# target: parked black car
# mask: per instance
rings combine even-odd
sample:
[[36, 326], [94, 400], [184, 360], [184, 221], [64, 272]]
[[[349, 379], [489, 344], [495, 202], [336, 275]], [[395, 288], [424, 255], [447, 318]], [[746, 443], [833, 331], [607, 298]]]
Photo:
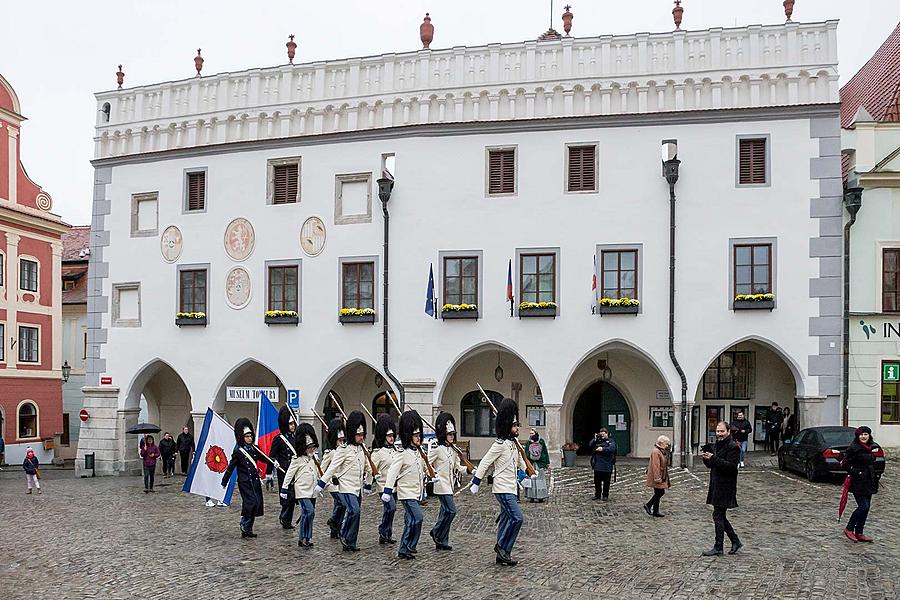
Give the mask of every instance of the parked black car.
[[[781, 470], [791, 470], [805, 475], [809, 481], [837, 475], [844, 476], [847, 471], [839, 465], [849, 444], [854, 440], [854, 428], [835, 426], [804, 428], [790, 441], [785, 443], [778, 451], [778, 465]], [[873, 452], [876, 458], [875, 467], [876, 474], [884, 473], [885, 466], [884, 450], [879, 447]]]

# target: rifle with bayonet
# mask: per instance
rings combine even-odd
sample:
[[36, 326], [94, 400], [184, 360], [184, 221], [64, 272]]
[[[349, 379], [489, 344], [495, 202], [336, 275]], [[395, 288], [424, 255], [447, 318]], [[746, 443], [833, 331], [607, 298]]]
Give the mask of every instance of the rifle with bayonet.
[[[433, 480], [437, 478], [437, 475], [432, 465], [428, 460], [427, 456], [421, 446], [420, 444], [417, 448], [419, 454], [425, 465], [428, 477]], [[400, 415], [403, 413], [398, 406], [391, 393], [387, 393], [386, 395]], [[426, 420], [422, 419], [423, 423]]]
[[[370, 452], [364, 442], [360, 445], [368, 461], [373, 478], [379, 474], [379, 472], [373, 460]], [[347, 415], [331, 391], [329, 395], [341, 414], [346, 425], [347, 419]], [[345, 435], [355, 435], [355, 432], [349, 432], [345, 431]]]

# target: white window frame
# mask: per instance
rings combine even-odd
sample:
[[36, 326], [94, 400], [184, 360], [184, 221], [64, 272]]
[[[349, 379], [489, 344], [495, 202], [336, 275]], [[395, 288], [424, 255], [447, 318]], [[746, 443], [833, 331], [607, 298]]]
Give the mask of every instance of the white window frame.
[[[131, 237], [153, 237], [159, 234], [159, 197], [158, 192], [143, 192], [132, 195], [131, 212]], [[150, 201], [156, 201], [156, 224], [154, 228], [145, 230], [139, 229], [139, 202]]]
[[[518, 144], [490, 146], [485, 147], [484, 158], [484, 193], [486, 198], [515, 197], [518, 195], [519, 185], [519, 167]], [[504, 151], [506, 150], [512, 150], [514, 154], [514, 188], [512, 193], [490, 193], [490, 153], [493, 151]]]
[[[210, 179], [207, 167], [193, 167], [183, 169], [183, 191], [182, 214], [197, 214], [206, 213], [208, 210], [210, 194]], [[189, 196], [188, 192], [189, 184], [188, 174], [199, 173], [203, 172], [205, 177], [204, 186], [204, 205], [202, 209], [193, 210], [189, 210]]]
[[[114, 283], [112, 287], [113, 292], [112, 297], [112, 320], [111, 325], [114, 327], [141, 327], [141, 287], [140, 282], [125, 282], [123, 283]], [[120, 313], [121, 306], [120, 301], [120, 295], [121, 291], [130, 291], [136, 289], [138, 296], [138, 305], [137, 307], [138, 315], [136, 319], [125, 319], [121, 318]]]
[[[593, 194], [599, 193], [599, 181], [600, 177], [599, 168], [599, 162], [600, 146], [599, 141], [588, 141], [584, 142], [574, 142], [565, 144], [564, 162], [564, 194], [578, 195]], [[595, 176], [594, 187], [592, 190], [577, 190], [573, 191], [569, 190], [569, 172], [570, 150], [574, 147], [586, 147], [593, 146], [595, 154], [594, 159]]]
[[[17, 339], [17, 364], [39, 365], [42, 364], [42, 346], [41, 341], [42, 329], [42, 325], [29, 323], [18, 323]], [[35, 361], [21, 359], [21, 330], [25, 328], [37, 329], [37, 360]]]
[[[24, 399], [16, 405], [15, 440], [38, 440], [41, 438], [40, 433], [40, 407], [38, 403], [31, 399]], [[30, 404], [35, 408], [36, 425], [35, 430], [35, 436], [25, 438], [19, 437], [20, 427], [20, 411], [23, 405]]]
[[302, 322], [303, 311], [302, 292], [302, 259], [298, 259], [273, 260], [265, 262], [265, 311], [270, 310], [270, 296], [269, 298], [270, 288], [269, 284], [270, 278], [270, 268], [275, 267], [297, 267], [297, 310], [299, 321]]
[[[41, 269], [41, 262], [36, 257], [29, 255], [19, 255], [18, 258], [19, 263], [17, 266], [17, 273], [16, 273], [18, 281], [17, 283], [19, 292], [24, 293], [33, 294], [38, 300], [40, 297]], [[22, 282], [21, 279], [21, 263], [23, 260], [35, 263], [37, 267], [36, 286], [36, 290], [29, 290], [21, 287]]]

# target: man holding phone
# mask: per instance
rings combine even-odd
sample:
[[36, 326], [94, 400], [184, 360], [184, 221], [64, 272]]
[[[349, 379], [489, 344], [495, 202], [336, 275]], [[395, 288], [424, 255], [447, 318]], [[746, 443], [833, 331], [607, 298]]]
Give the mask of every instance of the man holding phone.
[[615, 464], [617, 449], [615, 442], [610, 438], [608, 430], [604, 427], [599, 430], [590, 443], [591, 454], [591, 464], [594, 472], [595, 500], [608, 501], [610, 482]]

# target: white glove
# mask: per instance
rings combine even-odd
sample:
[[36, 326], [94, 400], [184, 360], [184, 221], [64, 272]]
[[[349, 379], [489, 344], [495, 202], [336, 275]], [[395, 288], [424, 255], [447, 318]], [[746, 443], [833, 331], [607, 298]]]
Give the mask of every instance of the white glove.
[[287, 500], [288, 498], [288, 494], [284, 492], [283, 492], [279, 494], [279, 495], [282, 500]]
[[381, 496], [381, 498], [382, 502], [387, 503], [391, 502], [392, 497], [390, 494], [384, 493]]
[[314, 488], [314, 495], [320, 497], [323, 495], [324, 488], [323, 488], [318, 485]]
[[472, 494], [476, 494], [479, 492], [480, 486], [477, 484], [473, 484], [470, 486], [470, 490]]

